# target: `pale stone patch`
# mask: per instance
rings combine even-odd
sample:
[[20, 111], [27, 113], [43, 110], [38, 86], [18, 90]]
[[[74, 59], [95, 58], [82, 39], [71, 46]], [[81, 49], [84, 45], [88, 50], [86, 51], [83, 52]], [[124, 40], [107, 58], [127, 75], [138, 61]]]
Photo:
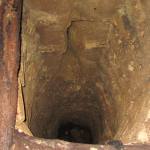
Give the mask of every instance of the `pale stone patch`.
[[16, 146], [14, 143], [11, 147], [11, 150], [15, 150]]
[[57, 143], [57, 145], [63, 149], [68, 149], [68, 143], [67, 142], [59, 143], [61, 142]]
[[33, 135], [28, 127], [25, 122], [24, 122], [20, 124], [15, 126], [16, 130], [17, 128], [20, 133], [24, 133], [30, 136], [34, 136]]
[[91, 147], [90, 150], [99, 150], [97, 148]]
[[26, 146], [26, 149], [29, 149], [29, 146]]
[[130, 65], [129, 65], [128, 69], [130, 70], [128, 71], [134, 71], [134, 67]]
[[150, 111], [149, 109], [145, 122], [146, 120], [146, 122], [150, 120]]
[[29, 146], [25, 144], [24, 145], [26, 149], [29, 149]]
[[18, 82], [19, 87], [18, 94], [18, 104], [17, 108], [16, 123], [15, 128], [19, 130], [18, 131], [22, 133], [23, 132], [28, 135], [32, 136], [32, 134], [26, 123], [24, 122], [25, 120], [25, 112], [24, 103], [22, 89], [22, 85], [20, 79]]
[[25, 118], [25, 114], [24, 105], [22, 91], [22, 86], [20, 81], [18, 81], [19, 88], [18, 95], [18, 102], [17, 106], [18, 104], [17, 108], [16, 123], [18, 125], [22, 123], [23, 121], [24, 123]]
[[132, 72], [133, 70], [134, 72], [134, 68], [135, 69], [133, 65], [135, 63], [131, 62], [128, 66], [128, 70]]
[[146, 131], [145, 127], [138, 133], [137, 138], [140, 142], [144, 143], [149, 141], [148, 135]]
[[47, 145], [46, 141], [38, 139], [36, 140], [34, 140], [37, 144], [42, 145]]
[[77, 84], [76, 89], [78, 92], [81, 88], [81, 86], [79, 85], [78, 86]]
[[99, 42], [95, 41], [86, 41], [85, 44], [85, 49], [89, 50], [94, 48], [99, 47]]

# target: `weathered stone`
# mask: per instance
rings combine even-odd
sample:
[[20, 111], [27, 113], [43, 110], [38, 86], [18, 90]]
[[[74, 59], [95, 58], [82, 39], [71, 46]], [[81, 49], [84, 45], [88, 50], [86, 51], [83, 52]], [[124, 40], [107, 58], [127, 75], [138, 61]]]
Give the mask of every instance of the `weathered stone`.
[[[149, 39], [150, 34], [149, 27], [149, 0], [128, 0], [124, 1], [114, 0], [110, 1], [106, 0], [89, 0], [85, 1], [81, 0], [66, 0], [60, 1], [56, 0], [46, 1], [25, 1], [24, 5], [22, 33], [21, 66], [19, 79], [21, 85], [19, 93], [23, 95], [18, 97], [21, 108], [21, 121], [27, 121], [22, 123], [18, 120], [24, 130], [30, 128], [34, 136], [50, 139], [49, 140], [41, 139], [21, 134], [16, 131], [13, 137], [13, 131], [15, 124], [15, 118], [17, 103], [17, 74], [19, 65], [18, 61], [19, 57], [19, 43], [20, 39], [19, 34], [20, 7], [21, 1], [4, 0], [0, 2], [0, 84], [0, 97], [1, 101], [0, 126], [0, 149], [18, 149], [83, 149], [96, 150], [122, 148], [122, 143], [116, 143], [113, 139], [123, 140], [124, 148], [128, 150], [149, 149], [149, 135], [150, 129], [149, 124], [150, 120], [149, 111], [150, 106], [149, 101], [149, 92], [150, 88], [149, 79], [150, 66]], [[70, 136], [76, 139], [71, 141], [80, 143], [72, 143], [51, 139], [59, 138], [58, 133], [60, 129], [66, 132], [70, 132]], [[81, 137], [83, 134], [90, 135], [89, 140], [85, 142], [86, 138]], [[106, 142], [113, 146], [103, 145], [93, 145], [96, 144], [105, 144]], [[74, 126], [63, 128], [70, 123]], [[25, 103], [25, 115], [23, 109], [23, 103]], [[129, 144], [131, 143], [146, 143], [144, 144]], [[72, 132], [75, 128], [77, 132]], [[81, 143], [90, 143], [86, 145]], [[20, 130], [18, 132], [26, 132]], [[14, 143], [12, 146], [12, 138]]]
[[[22, 61], [25, 65], [20, 72], [24, 72], [25, 79], [24, 96], [26, 107], [27, 124], [35, 136], [49, 138], [56, 138], [57, 131], [62, 121], [69, 121], [78, 122], [81, 124], [86, 124], [92, 131], [96, 144], [113, 138], [120, 139], [125, 143], [140, 141], [145, 142], [149, 141], [148, 132], [144, 124], [149, 110], [149, 83], [144, 80], [149, 78], [149, 57], [148, 46], [149, 32], [146, 27], [150, 23], [147, 19], [147, 10], [143, 11], [146, 2], [134, 1], [130, 1], [126, 0], [125, 2], [116, 0], [110, 1], [95, 0], [79, 1], [66, 0], [60, 1], [47, 0], [37, 1], [24, 1], [23, 27], [22, 38]], [[146, 135], [143, 139], [141, 135]]]

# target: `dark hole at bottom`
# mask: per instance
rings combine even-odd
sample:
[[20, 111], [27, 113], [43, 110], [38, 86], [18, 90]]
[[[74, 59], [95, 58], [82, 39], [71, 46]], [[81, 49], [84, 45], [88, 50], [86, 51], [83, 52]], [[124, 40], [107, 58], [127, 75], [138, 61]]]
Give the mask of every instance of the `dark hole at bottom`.
[[88, 127], [85, 127], [81, 125], [75, 123], [69, 122], [66, 123], [61, 125], [60, 126], [58, 130], [58, 133], [57, 138], [63, 140], [71, 142], [80, 143], [93, 144], [93, 139], [91, 131]]

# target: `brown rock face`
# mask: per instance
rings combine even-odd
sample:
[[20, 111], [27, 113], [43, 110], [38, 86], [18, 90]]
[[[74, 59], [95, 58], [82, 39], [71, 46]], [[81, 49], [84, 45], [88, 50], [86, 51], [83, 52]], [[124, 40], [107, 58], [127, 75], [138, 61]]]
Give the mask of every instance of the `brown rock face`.
[[[112, 139], [121, 139], [124, 143], [135, 142], [149, 142], [149, 114], [150, 104], [149, 99], [150, 83], [149, 85], [150, 77], [149, 75], [150, 71], [150, 44], [149, 40], [150, 32], [148, 28], [149, 22], [149, 11], [146, 6], [150, 3], [147, 1], [133, 0], [120, 1], [122, 0], [103, 0], [25, 0], [24, 4], [22, 34], [22, 56], [20, 74], [19, 80], [21, 81], [25, 106], [26, 120], [29, 127], [34, 136], [50, 139], [55, 139], [63, 135], [62, 139], [66, 140], [65, 136], [69, 134], [69, 137], [74, 136], [71, 131], [77, 130], [75, 134], [79, 138], [81, 143], [105, 143], [105, 141]], [[89, 136], [88, 140], [85, 139]], [[70, 140], [75, 142], [76, 140]]]

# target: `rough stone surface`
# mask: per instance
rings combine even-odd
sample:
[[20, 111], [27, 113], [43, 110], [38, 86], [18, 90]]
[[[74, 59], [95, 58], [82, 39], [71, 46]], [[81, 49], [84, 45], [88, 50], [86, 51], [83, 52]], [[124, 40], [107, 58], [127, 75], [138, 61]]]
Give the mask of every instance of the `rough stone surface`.
[[150, 36], [149, 23], [149, 9], [147, 9], [150, 4], [149, 0], [126, 0], [124, 1], [116, 0], [101, 0], [39, 0], [26, 0], [24, 3], [22, 41], [22, 57], [20, 74], [20, 78], [22, 86], [26, 110], [26, 117], [29, 128], [35, 136], [47, 138], [56, 138], [58, 128], [61, 123], [67, 121], [79, 122], [81, 124], [85, 124], [94, 131], [92, 131], [96, 143], [100, 143], [110, 139], [121, 139], [124, 143], [137, 142], [148, 142], [150, 137], [149, 120], [150, 103], [149, 99], [150, 95], [150, 75], [150, 61], [149, 40]]
[[[15, 132], [14, 143], [12, 146], [12, 150], [38, 150], [57, 150], [55, 149], [60, 150], [123, 150], [119, 148], [116, 149], [115, 146], [107, 145], [94, 145], [82, 144], [76, 143], [78, 144], [57, 140], [45, 140], [31, 137], [27, 136], [22, 133]], [[128, 145], [125, 145], [123, 148], [126, 150], [149, 150], [149, 144], [132, 144]]]
[[[90, 127], [95, 138], [95, 143], [99, 143], [108, 139], [121, 139], [125, 144], [123, 149], [130, 150], [146, 150], [150, 149], [149, 140], [149, 86], [149, 44], [149, 11], [148, 7], [150, 4], [148, 0], [126, 0], [124, 4], [119, 1], [108, 1], [88, 0], [86, 4], [85, 1], [64, 1], [60, 2], [51, 0], [51, 4], [47, 1], [28, 1], [29, 5], [25, 4], [24, 10], [25, 12], [23, 21], [24, 25], [23, 29], [22, 42], [23, 45], [21, 67], [19, 80], [21, 81], [21, 88], [23, 88], [21, 99], [25, 101], [26, 107], [25, 112], [27, 121], [29, 127], [36, 136], [41, 136], [45, 137], [45, 133], [52, 138], [55, 134], [55, 125], [60, 125], [63, 121], [72, 120], [81, 124], [85, 124]], [[22, 133], [15, 131], [13, 136], [17, 103], [17, 76], [19, 53], [19, 19], [21, 1], [6, 0], [0, 1], [0, 101], [0, 149], [5, 150], [9, 150], [11, 145], [12, 150], [20, 150], [28, 149], [32, 150], [55, 149], [61, 150], [66, 149], [82, 150], [86, 149], [95, 150], [114, 150], [120, 145], [111, 146], [80, 144], [71, 143], [58, 140], [46, 140], [28, 136]], [[44, 25], [50, 22], [54, 23], [52, 28], [49, 28], [50, 24], [47, 28], [39, 26], [36, 19], [39, 19]], [[58, 45], [52, 38], [48, 39], [47, 31], [56, 37], [53, 39], [58, 39]], [[97, 14], [93, 13], [93, 6], [98, 12]], [[59, 18], [57, 23], [55, 15]], [[137, 142], [130, 145], [129, 142]], [[135, 144], [141, 142], [146, 144]], [[47, 20], [43, 19], [46, 15]], [[55, 33], [61, 36], [55, 36]], [[42, 50], [37, 48], [41, 46]], [[46, 128], [42, 127], [47, 124]], [[40, 16], [38, 13], [40, 9]], [[62, 12], [67, 11], [67, 13]]]

